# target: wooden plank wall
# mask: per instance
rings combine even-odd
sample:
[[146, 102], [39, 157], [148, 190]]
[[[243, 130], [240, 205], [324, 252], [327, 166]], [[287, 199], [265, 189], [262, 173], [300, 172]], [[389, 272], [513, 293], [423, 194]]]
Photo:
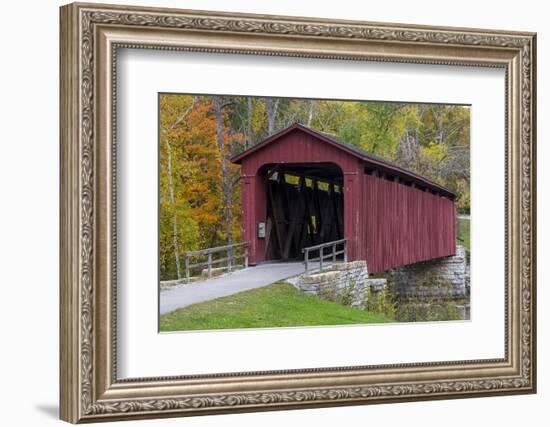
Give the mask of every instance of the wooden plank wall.
[[[348, 256], [350, 260], [367, 259], [370, 273], [375, 273], [399, 266], [445, 256], [455, 255], [455, 206], [453, 201], [415, 188], [363, 173], [366, 163], [344, 151], [334, 147], [305, 132], [296, 130], [287, 134], [248, 157], [243, 159], [241, 172], [243, 188], [243, 240], [249, 243], [251, 265], [266, 260], [266, 239], [258, 238], [256, 234], [257, 223], [267, 221], [267, 189], [262, 171], [268, 165], [279, 165], [333, 163], [339, 167], [344, 177], [343, 210], [344, 238], [348, 239]], [[268, 257], [276, 257], [275, 252]], [[288, 251], [289, 258], [292, 251]]]
[[[267, 189], [262, 171], [269, 165], [281, 164], [286, 165], [309, 163], [307, 164], [331, 163], [339, 167], [343, 174], [358, 174], [362, 166], [361, 161], [345, 152], [301, 131], [295, 131], [283, 136], [278, 140], [242, 160], [241, 173], [243, 190], [242, 197], [242, 222], [243, 240], [249, 243], [250, 255], [250, 264], [256, 264], [266, 260], [266, 239], [257, 238], [256, 229], [258, 222], [267, 222]], [[356, 229], [353, 225], [354, 218], [359, 216], [351, 209], [344, 209], [342, 222], [344, 226], [344, 237], [351, 241], [358, 241], [348, 246], [348, 255], [353, 256], [356, 252], [356, 246], [360, 241], [353, 236]], [[347, 200], [351, 201], [359, 199], [359, 186], [356, 185], [347, 189], [344, 195], [344, 203], [348, 204]]]
[[456, 246], [455, 204], [452, 200], [415, 188], [370, 175], [364, 175], [364, 183], [362, 187], [362, 210], [364, 243], [367, 247], [367, 258], [369, 273], [381, 272], [399, 266], [455, 254]]

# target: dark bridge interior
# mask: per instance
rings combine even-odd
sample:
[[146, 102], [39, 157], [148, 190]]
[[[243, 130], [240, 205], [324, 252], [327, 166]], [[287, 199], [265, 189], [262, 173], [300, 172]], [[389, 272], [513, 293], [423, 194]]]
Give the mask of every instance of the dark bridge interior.
[[295, 260], [303, 258], [302, 248], [344, 238], [343, 215], [343, 174], [339, 167], [331, 163], [307, 163], [305, 164], [277, 164], [269, 165], [264, 168], [267, 196], [267, 218], [265, 227], [266, 255], [266, 260]]

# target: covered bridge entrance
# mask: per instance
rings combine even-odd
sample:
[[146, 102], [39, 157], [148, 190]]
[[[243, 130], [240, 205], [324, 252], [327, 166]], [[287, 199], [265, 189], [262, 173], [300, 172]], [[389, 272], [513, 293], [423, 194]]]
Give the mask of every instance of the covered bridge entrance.
[[335, 164], [329, 163], [279, 163], [267, 165], [260, 170], [260, 176], [264, 179], [267, 196], [267, 206], [265, 228], [264, 234], [260, 229], [260, 233], [265, 235], [265, 260], [285, 260], [302, 258], [302, 249], [305, 247], [342, 239], [344, 235], [343, 218], [343, 205], [342, 188], [343, 176], [341, 171]]
[[367, 260], [369, 272], [375, 273], [404, 265], [455, 254], [455, 194], [433, 182], [325, 134], [296, 123], [234, 157], [231, 161], [241, 165], [242, 191], [242, 239], [249, 244], [250, 264], [277, 259], [284, 260], [301, 259], [301, 248], [344, 238], [347, 242], [349, 260]]

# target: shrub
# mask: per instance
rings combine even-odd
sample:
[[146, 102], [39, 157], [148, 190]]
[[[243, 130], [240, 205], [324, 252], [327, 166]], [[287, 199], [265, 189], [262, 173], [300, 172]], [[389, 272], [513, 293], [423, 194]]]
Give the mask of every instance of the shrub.
[[460, 314], [455, 304], [447, 301], [432, 299], [428, 299], [424, 301], [412, 298], [401, 302], [397, 304], [396, 319], [401, 322], [437, 321], [461, 320]]
[[370, 286], [367, 291], [367, 301], [366, 308], [369, 312], [383, 315], [389, 318], [396, 319], [396, 304], [395, 299], [392, 292], [390, 288], [385, 288], [378, 292], [373, 292]]

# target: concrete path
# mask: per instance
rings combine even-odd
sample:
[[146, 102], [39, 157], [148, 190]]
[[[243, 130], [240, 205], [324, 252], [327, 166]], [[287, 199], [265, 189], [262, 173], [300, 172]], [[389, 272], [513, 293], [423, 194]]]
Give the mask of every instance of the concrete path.
[[233, 272], [233, 273], [199, 282], [195, 282], [172, 290], [165, 291], [160, 293], [160, 315], [183, 307], [252, 289], [266, 286], [274, 282], [294, 276], [304, 272], [304, 265], [300, 262], [284, 262], [275, 263], [266, 263]]

